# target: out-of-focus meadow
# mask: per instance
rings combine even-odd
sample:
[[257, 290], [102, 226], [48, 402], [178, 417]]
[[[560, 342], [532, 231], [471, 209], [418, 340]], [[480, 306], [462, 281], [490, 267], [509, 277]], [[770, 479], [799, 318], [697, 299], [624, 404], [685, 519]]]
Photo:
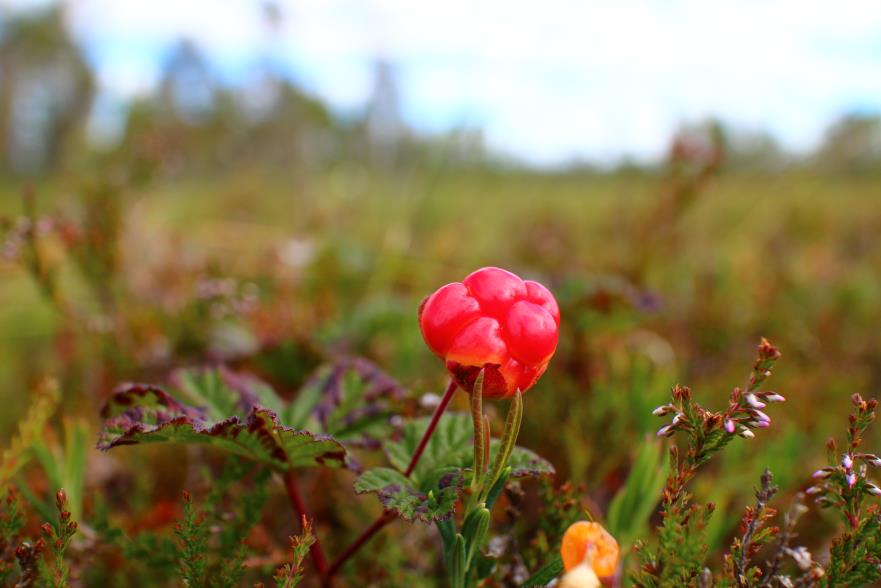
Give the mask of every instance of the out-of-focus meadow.
[[[474, 132], [424, 136], [408, 131], [395, 116], [388, 72], [379, 65], [374, 99], [358, 117], [341, 117], [268, 68], [253, 87], [233, 90], [214, 77], [194, 46], [184, 42], [170, 55], [158, 90], [130, 105], [119, 142], [97, 146], [86, 137], [95, 83], [85, 59], [68, 38], [59, 11], [5, 20], [0, 37], [0, 136], [3, 140], [0, 182], [0, 439], [9, 440], [43, 378], [57, 378], [63, 398], [56, 431], [84, 426], [91, 446], [99, 428], [99, 408], [115, 386], [124, 381], [165, 382], [174, 368], [215, 362], [258, 373], [289, 398], [321, 363], [343, 356], [367, 356], [408, 390], [404, 411], [419, 411], [419, 397], [442, 391], [446, 373], [422, 342], [415, 315], [423, 296], [483, 265], [497, 265], [545, 283], [558, 296], [563, 316], [559, 349], [545, 377], [527, 394], [521, 444], [546, 456], [557, 468], [557, 480], [585, 484], [584, 500], [601, 513], [628, 473], [630, 461], [660, 426], [651, 409], [667, 400], [672, 384], [687, 383], [708, 406], [723, 406], [731, 389], [745, 380], [760, 336], [772, 340], [784, 353], [771, 385], [789, 400], [762, 438], [736, 443], [695, 485], [695, 494], [718, 504], [709, 535], [714, 552], [728, 541], [763, 469], [770, 466], [787, 497], [807, 486], [810, 472], [824, 464], [824, 443], [844, 429], [852, 392], [871, 397], [881, 390], [881, 124], [877, 118], [850, 115], [833, 124], [817, 151], [796, 157], [785, 153], [766, 137], [747, 136], [713, 121], [681, 129], [660, 164], [535, 170], [492, 154]], [[85, 512], [108, 511], [128, 529], [163, 528], [155, 504], [174, 504], [183, 488], [195, 489], [200, 454], [162, 446], [98, 452], [89, 448], [83, 494]], [[336, 547], [379, 510], [372, 498], [351, 496], [349, 473], [307, 475], [307, 496], [327, 529], [350, 529], [325, 542]], [[384, 562], [416, 561], [411, 570], [429, 569], [418, 527], [399, 526], [369, 549]], [[31, 465], [19, 477], [39, 496], [53, 492], [39, 468]], [[525, 484], [523, 533], [534, 523], [535, 484]], [[284, 537], [287, 515], [269, 519], [267, 534]], [[869, 447], [881, 450], [881, 435], [875, 430]]]

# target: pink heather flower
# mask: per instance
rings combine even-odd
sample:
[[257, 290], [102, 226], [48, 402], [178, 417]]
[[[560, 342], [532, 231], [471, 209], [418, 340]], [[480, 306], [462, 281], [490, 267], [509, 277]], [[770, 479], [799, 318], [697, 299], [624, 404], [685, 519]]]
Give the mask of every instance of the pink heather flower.
[[757, 395], [750, 393], [746, 394], [745, 398], [747, 402], [751, 407], [756, 408], [765, 408], [766, 404], [758, 400]]
[[662, 437], [672, 435], [673, 431], [674, 433], [673, 425], [666, 425], [657, 431], [657, 435], [658, 437]]

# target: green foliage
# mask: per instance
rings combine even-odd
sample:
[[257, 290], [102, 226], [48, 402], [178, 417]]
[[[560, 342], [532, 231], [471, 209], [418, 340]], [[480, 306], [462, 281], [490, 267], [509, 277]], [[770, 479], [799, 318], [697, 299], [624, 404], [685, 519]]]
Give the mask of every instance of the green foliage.
[[[412, 166], [406, 174], [385, 174], [368, 166], [335, 160], [331, 170], [286, 167], [283, 179], [237, 164], [208, 175], [190, 165], [223, 153], [239, 162], [261, 161], [270, 150], [235, 155], [221, 138], [222, 117], [185, 125], [154, 103], [139, 106], [126, 131], [125, 146], [111, 164], [94, 169], [72, 165], [46, 184], [34, 177], [48, 216], [0, 220], [0, 317], [0, 344], [1, 446], [30, 399], [26, 385], [48, 368], [64, 383], [64, 422], [95, 417], [95, 399], [109, 397], [113, 382], [159, 377], [172, 366], [219, 360], [270, 379], [289, 404], [264, 383], [219, 369], [179, 373], [172, 394], [192, 408], [208, 412], [217, 400], [217, 422], [234, 415], [245, 421], [251, 402], [237, 403], [228, 386], [278, 415], [280, 426], [330, 435], [346, 448], [372, 448], [403, 437], [397, 422], [417, 412], [416, 399], [387, 394], [375, 405], [357, 367], [327, 366], [300, 388], [312, 368], [339, 353], [362, 354], [389, 368], [417, 392], [437, 389], [443, 371], [421, 342], [414, 318], [420, 296], [491, 258], [551, 284], [563, 310], [560, 345], [547, 377], [530, 393], [521, 439], [583, 485], [566, 509], [557, 496], [504, 493], [494, 517], [493, 545], [502, 544], [493, 583], [509, 587], [545, 563], [549, 581], [561, 571], [557, 550], [564, 527], [587, 508], [614, 532], [624, 550], [635, 532], [653, 548], [658, 537], [642, 533], [639, 512], [658, 498], [653, 488], [632, 502], [651, 408], [681, 373], [705, 391], [730, 377], [744, 334], [771, 331], [793, 352], [781, 375], [795, 401], [771, 447], [732, 441], [693, 494], [719, 505], [704, 533], [714, 563], [719, 561], [759, 465], [770, 465], [786, 499], [804, 485], [791, 471], [812, 461], [806, 442], [828, 436], [840, 396], [870, 380], [880, 356], [872, 328], [880, 319], [875, 181], [815, 177], [809, 169], [768, 178], [722, 173], [706, 186], [708, 198], [696, 198], [704, 165], [679, 154], [668, 171], [671, 181], [642, 174], [542, 174], [514, 171], [448, 175]], [[202, 462], [199, 447], [183, 461], [169, 450], [89, 456], [89, 468], [80, 470], [65, 428], [56, 443], [41, 424], [8, 487], [21, 486], [20, 502], [32, 504], [27, 530], [53, 519], [51, 488], [66, 487], [70, 511], [98, 535], [78, 534], [68, 560], [84, 586], [164, 586], [176, 583], [179, 543], [164, 525], [149, 525], [178, 492], [170, 480], [191, 479]], [[455, 542], [457, 516], [435, 522], [451, 538], [437, 539], [433, 529], [399, 523], [383, 529], [385, 542], [348, 569], [352, 585], [425, 587], [446, 583], [430, 541]], [[336, 483], [347, 473], [324, 471], [303, 477], [317, 490], [304, 495], [333, 551], [360, 530], [367, 500], [347, 500]], [[854, 539], [836, 541], [832, 548], [834, 584], [859, 585], [874, 552], [870, 494], [852, 525], [853, 503], [828, 505]], [[267, 542], [255, 560], [275, 564], [289, 523], [287, 515], [265, 522], [254, 538]], [[203, 296], [203, 283], [223, 284], [260, 293], [256, 307], [238, 307], [234, 295]], [[832, 517], [807, 519], [799, 532], [808, 545], [824, 544]], [[210, 553], [216, 551], [238, 504], [212, 526]], [[289, 115], [274, 136], [287, 145], [301, 117]], [[153, 184], [127, 184], [145, 161], [156, 173]], [[39, 562], [50, 554], [31, 539], [21, 561]], [[289, 264], [287, 239], [316, 254]], [[0, 197], [0, 208], [17, 207], [17, 182]], [[89, 196], [75, 176], [113, 189]], [[18, 536], [6, 552], [15, 576], [15, 548], [28, 537]], [[76, 471], [90, 472], [87, 480], [77, 500]], [[246, 571], [240, 583], [250, 583], [269, 568]], [[229, 346], [232, 325], [247, 346]], [[704, 447], [729, 440], [716, 429]], [[195, 492], [197, 510], [209, 512], [203, 493]], [[486, 542], [472, 556], [483, 565]], [[249, 146], [257, 137], [236, 127]], [[280, 112], [297, 113], [287, 98]], [[229, 555], [245, 548], [231, 539]], [[76, 314], [58, 303], [76, 301]], [[28, 459], [42, 466], [22, 469]]]
[[779, 528], [767, 525], [776, 516], [776, 510], [767, 505], [779, 489], [772, 484], [773, 477], [770, 471], [766, 470], [761, 477], [761, 488], [757, 490], [755, 506], [747, 507], [741, 523], [742, 534], [733, 540], [730, 551], [725, 557], [725, 577], [719, 583], [720, 588], [731, 585], [736, 587], [757, 586], [764, 580], [765, 574], [761, 568], [753, 563], [752, 559], [764, 546], [769, 544], [777, 538], [780, 532]]
[[421, 485], [392, 468], [376, 468], [367, 471], [359, 477], [355, 484], [355, 490], [358, 494], [375, 493], [385, 509], [390, 511], [410, 522], [417, 520], [424, 522], [429, 522], [450, 517], [464, 485], [462, 472], [454, 468], [436, 471], [437, 479], [425, 478]]
[[58, 521], [53, 525], [47, 523], [43, 525], [42, 530], [51, 555], [51, 568], [40, 566], [42, 576], [45, 583], [53, 588], [63, 588], [67, 586], [71, 568], [65, 564], [65, 554], [78, 528], [78, 524], [72, 519], [72, 515], [68, 508], [67, 496], [64, 490], [59, 490], [56, 494], [56, 507], [58, 514]]
[[[122, 445], [163, 442], [207, 444], [282, 471], [299, 467], [318, 466], [339, 467], [345, 464], [345, 448], [333, 438], [283, 426], [274, 412], [253, 404], [246, 410], [241, 404], [243, 397], [230, 388], [217, 386], [214, 378], [200, 380], [202, 385], [185, 387], [188, 398], [208, 403], [194, 407], [180, 403], [162, 389], [152, 386], [131, 385], [118, 390], [105, 406], [102, 413], [106, 421], [97, 446], [105, 450]], [[237, 414], [222, 416], [225, 409], [245, 414], [244, 419]]]
[[685, 450], [681, 456], [677, 446], [671, 447], [671, 470], [663, 489], [661, 507], [662, 522], [658, 529], [658, 546], [653, 552], [642, 545], [638, 546], [642, 560], [641, 568], [634, 578], [634, 584], [639, 587], [686, 586], [696, 585], [703, 572], [708, 549], [705, 538], [705, 529], [715, 507], [712, 503], [705, 505], [693, 504], [687, 486], [699, 469], [732, 440], [736, 433], [743, 437], [753, 438], [752, 428], [766, 428], [771, 420], [760, 410], [766, 402], [783, 401], [782, 397], [774, 393], [757, 391], [759, 387], [771, 373], [770, 368], [780, 356], [779, 350], [763, 339], [758, 347], [757, 357], [745, 388], [735, 388], [730, 396], [728, 408], [720, 413], [709, 411], [693, 400], [690, 389], [677, 386], [673, 389], [673, 403], [656, 408], [655, 414], [662, 416], [674, 414], [672, 422], [659, 430], [659, 436], [671, 436], [678, 432], [685, 436]]
[[292, 561], [280, 567], [276, 572], [273, 579], [277, 588], [296, 588], [303, 578], [303, 562], [308, 553], [310, 548], [316, 541], [311, 524], [304, 516], [302, 520], [302, 531], [299, 535], [291, 537], [290, 541], [292, 553]]
[[[51, 488], [65, 488], [68, 507], [74, 520], [80, 519], [83, 511], [83, 494], [86, 472], [86, 458], [90, 440], [90, 429], [84, 421], [64, 419], [64, 442], [62, 447], [52, 446], [43, 439], [39, 439], [33, 444], [32, 451], [46, 476]], [[49, 509], [42, 507], [44, 511]]]
[[[175, 526], [175, 534], [178, 538], [176, 557], [182, 582], [188, 586], [230, 588], [240, 585], [245, 572], [244, 562], [249, 552], [245, 542], [252, 529], [260, 520], [263, 507], [268, 497], [267, 485], [269, 470], [253, 467], [249, 462], [238, 459], [230, 459], [218, 476], [213, 477], [206, 471], [206, 478], [212, 480], [210, 490], [201, 507], [196, 507], [189, 492], [184, 492], [183, 519]], [[233, 493], [233, 485], [244, 479], [250, 479], [249, 487], [238, 494]]]
[[550, 558], [548, 562], [539, 569], [522, 584], [522, 588], [532, 588], [545, 586], [561, 575], [564, 570], [563, 560], [559, 554], [555, 554]]
[[[232, 459], [212, 484], [211, 491], [202, 510], [214, 526], [220, 528], [216, 548], [218, 571], [214, 576], [219, 579], [215, 583], [222, 588], [231, 588], [238, 586], [245, 571], [244, 561], [248, 553], [245, 542], [251, 531], [260, 520], [263, 508], [268, 498], [267, 484], [269, 479], [270, 471], [261, 467], [256, 470], [243, 460]], [[237, 507], [230, 512], [223, 508], [223, 500], [229, 497], [232, 484], [252, 474], [251, 487], [239, 497]]]
[[[461, 495], [473, 462], [472, 437], [472, 422], [469, 415], [461, 413], [447, 413], [442, 417], [417, 466], [409, 478], [402, 475], [430, 421], [428, 417], [408, 421], [403, 427], [400, 440], [387, 442], [383, 447], [394, 468], [378, 468], [366, 471], [356, 480], [355, 488], [357, 493], [376, 493], [383, 505], [408, 521], [418, 520], [428, 522], [444, 519], [452, 515], [456, 502]], [[516, 446], [510, 456], [511, 477], [519, 478], [546, 476], [553, 473], [552, 465], [532, 451]], [[490, 446], [497, 456], [500, 441], [494, 438]]]
[[54, 413], [60, 401], [60, 395], [57, 383], [51, 380], [45, 380], [35, 391], [35, 397], [32, 401], [28, 412], [20, 422], [17, 435], [13, 438], [9, 446], [0, 456], [0, 488], [5, 488], [16, 474], [29, 460], [31, 456], [30, 450], [40, 441], [45, 426]]
[[205, 520], [205, 515], [194, 508], [190, 492], [184, 492], [183, 496], [184, 508], [183, 519], [174, 530], [179, 542], [178, 557], [180, 564], [180, 572], [181, 580], [186, 587], [200, 588], [207, 585], [208, 576], [207, 571], [208, 564], [207, 559], [208, 527]]
[[399, 385], [372, 363], [362, 359], [351, 359], [324, 367], [304, 387], [293, 402], [285, 403], [270, 386], [252, 376], [236, 374], [224, 368], [179, 370], [174, 377], [177, 395], [183, 402], [177, 400], [161, 388], [144, 385], [130, 385], [119, 389], [105, 405], [102, 414], [106, 421], [97, 446], [105, 450], [116, 446], [149, 442], [205, 443], [282, 471], [294, 468], [314, 466], [358, 466], [349, 461], [344, 443], [363, 448], [375, 446], [391, 432], [390, 420], [404, 392]]
[[647, 442], [641, 445], [632, 465], [627, 479], [624, 485], [610, 502], [606, 516], [607, 529], [625, 549], [630, 545], [645, 531], [649, 518], [654, 511], [670, 467], [669, 456], [660, 442]]
[[881, 579], [881, 556], [881, 517], [877, 505], [874, 505], [858, 523], [857, 527], [845, 533], [834, 541], [830, 552], [831, 559], [820, 585], [824, 587], [851, 586], [867, 586]]
[[816, 501], [820, 506], [833, 509], [840, 514], [844, 524], [844, 531], [833, 541], [829, 563], [820, 583], [823, 587], [865, 585], [881, 579], [881, 558], [878, 554], [881, 547], [881, 510], [876, 502], [866, 507], [866, 502], [881, 495], [881, 489], [867, 478], [868, 466], [881, 466], [881, 460], [876, 455], [859, 452], [859, 448], [863, 443], [866, 430], [875, 419], [876, 399], [865, 400], [857, 393], [850, 398], [855, 409], [849, 418], [845, 450], [840, 460], [836, 454], [836, 446], [834, 440], [829, 441], [829, 466], [813, 474], [820, 482], [808, 491], [817, 496]]
[[0, 549], [0, 585], [6, 586], [11, 584], [13, 575], [16, 570], [16, 562], [15, 551], [21, 540], [21, 532], [25, 523], [17, 495], [13, 489], [8, 489], [0, 499]]
[[392, 417], [399, 413], [404, 390], [397, 382], [374, 364], [362, 358], [352, 358], [340, 360], [320, 368], [305, 384], [291, 403], [279, 412], [282, 422], [291, 427], [325, 433], [345, 444], [363, 448], [377, 447], [393, 432]]

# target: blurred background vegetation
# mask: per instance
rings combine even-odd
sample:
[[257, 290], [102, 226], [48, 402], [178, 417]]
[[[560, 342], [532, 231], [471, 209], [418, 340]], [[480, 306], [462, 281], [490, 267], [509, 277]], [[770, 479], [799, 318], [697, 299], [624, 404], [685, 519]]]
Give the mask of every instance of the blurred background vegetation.
[[[850, 393], [878, 394], [881, 378], [881, 118], [849, 114], [832, 124], [816, 151], [798, 156], [785, 152], [770, 135], [746, 133], [713, 120], [681, 128], [661, 163], [538, 169], [486, 149], [479, 132], [415, 133], [400, 117], [393, 67], [376, 63], [373, 97], [359, 114], [341, 116], [268, 65], [245, 87], [225, 84], [195, 44], [183, 40], [168, 54], [157, 90], [128, 104], [117, 142], [95, 142], [88, 131], [96, 95], [95, 73], [67, 30], [62, 8], [4, 15], [0, 32], [0, 439], [9, 439], [37, 383], [47, 374], [60, 379], [64, 420], [83, 419], [95, 433], [99, 404], [120, 381], [163, 381], [175, 366], [220, 362], [257, 372], [290, 397], [321, 362], [345, 355], [367, 356], [400, 381], [414, 399], [443, 390], [444, 370], [422, 343], [415, 316], [421, 297], [483, 265], [498, 265], [547, 284], [559, 298], [563, 315], [560, 348], [545, 378], [528, 394], [521, 443], [552, 460], [559, 478], [586, 485], [584, 500], [601, 512], [626, 477], [631, 460], [659, 425], [650, 414], [677, 382], [689, 385], [705, 405], [722, 406], [731, 388], [744, 382], [760, 336], [766, 336], [784, 352], [771, 384], [790, 401], [763, 438], [735, 444], [717, 468], [697, 482], [696, 493], [719, 504], [711, 536], [716, 547], [727, 539], [764, 466], [790, 494], [807, 485], [809, 473], [822, 464], [825, 439], [844, 430]], [[89, 490], [123, 484], [148, 496], [174, 499], [187, 481], [187, 462], [172, 450], [148, 448], [122, 455], [89, 453]], [[336, 500], [352, 506], [341, 518], [355, 530], [377, 506], [351, 497], [345, 472], [315, 511], [332, 511]], [[381, 539], [373, 547], [386, 558], [407, 558]], [[133, 499], [125, 507], [136, 513], [148, 503]], [[330, 486], [325, 473], [310, 488]]]

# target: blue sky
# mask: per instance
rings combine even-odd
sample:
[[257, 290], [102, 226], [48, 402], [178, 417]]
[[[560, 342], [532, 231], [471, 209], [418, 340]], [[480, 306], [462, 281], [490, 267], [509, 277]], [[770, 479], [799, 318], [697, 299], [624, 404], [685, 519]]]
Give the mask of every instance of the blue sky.
[[[790, 150], [805, 151], [816, 145], [829, 123], [846, 111], [881, 112], [881, 3], [877, 0], [797, 1], [781, 0], [545, 0], [539, 3], [504, 0], [448, 0], [440, 3], [411, 0], [282, 0], [283, 22], [276, 35], [267, 34], [256, 0], [75, 0], [68, 3], [71, 26], [98, 69], [105, 101], [124, 100], [155, 85], [162, 58], [171, 43], [184, 36], [196, 42], [230, 81], [245, 80], [251, 67], [268, 54], [307, 88], [344, 112], [362, 107], [370, 92], [372, 65], [378, 57], [394, 63], [399, 79], [403, 110], [407, 121], [418, 129], [481, 128], [491, 146], [538, 164], [554, 164], [582, 158], [608, 163], [624, 156], [650, 160], [660, 155], [677, 125], [712, 115], [749, 130], [767, 129]], [[5, 0], [5, 6], [31, 5], [41, 0]]]

